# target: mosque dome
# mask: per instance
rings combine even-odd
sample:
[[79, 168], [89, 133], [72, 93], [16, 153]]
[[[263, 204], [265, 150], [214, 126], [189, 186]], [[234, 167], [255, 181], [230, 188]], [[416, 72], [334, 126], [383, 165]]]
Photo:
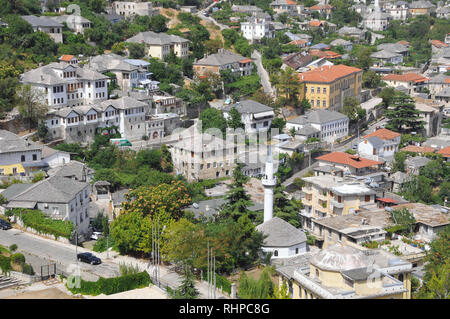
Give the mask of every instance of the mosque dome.
[[359, 268], [368, 267], [370, 263], [367, 256], [361, 251], [353, 247], [339, 244], [330, 246], [320, 252], [311, 258], [311, 264], [321, 269], [333, 271], [344, 271]]

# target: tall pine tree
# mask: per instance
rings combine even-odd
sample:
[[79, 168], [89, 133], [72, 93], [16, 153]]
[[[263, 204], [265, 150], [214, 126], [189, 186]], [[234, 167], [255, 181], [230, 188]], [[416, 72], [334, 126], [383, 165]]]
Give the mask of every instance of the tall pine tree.
[[248, 214], [249, 212], [247, 208], [252, 205], [250, 198], [245, 189], [244, 186], [248, 181], [249, 177], [243, 174], [241, 170], [243, 164], [238, 164], [233, 171], [233, 183], [229, 187], [226, 197], [227, 202], [223, 206], [220, 215], [225, 218], [231, 217], [236, 221], [242, 216]]
[[389, 108], [385, 114], [389, 120], [386, 128], [390, 129], [397, 132], [404, 133], [417, 132], [424, 128], [424, 122], [420, 118], [420, 111], [416, 110], [415, 106], [415, 102], [412, 97], [401, 92], [398, 92], [393, 98], [391, 104]]

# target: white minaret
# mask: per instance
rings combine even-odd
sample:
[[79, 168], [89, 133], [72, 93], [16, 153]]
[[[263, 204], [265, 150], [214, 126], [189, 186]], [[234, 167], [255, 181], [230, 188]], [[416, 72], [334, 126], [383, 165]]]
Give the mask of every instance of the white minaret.
[[264, 187], [264, 222], [265, 222], [273, 218], [273, 200], [274, 188], [276, 184], [276, 180], [274, 177], [274, 166], [272, 158], [271, 145], [268, 145], [268, 153], [265, 170], [265, 175], [263, 179], [262, 178], [262, 183]]

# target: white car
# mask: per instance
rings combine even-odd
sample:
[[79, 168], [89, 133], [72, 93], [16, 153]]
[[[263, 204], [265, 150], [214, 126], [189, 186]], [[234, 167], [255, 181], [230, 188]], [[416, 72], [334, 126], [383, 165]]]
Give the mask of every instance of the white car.
[[102, 233], [100, 232], [93, 232], [90, 238], [90, 239], [94, 240], [98, 240], [102, 235]]

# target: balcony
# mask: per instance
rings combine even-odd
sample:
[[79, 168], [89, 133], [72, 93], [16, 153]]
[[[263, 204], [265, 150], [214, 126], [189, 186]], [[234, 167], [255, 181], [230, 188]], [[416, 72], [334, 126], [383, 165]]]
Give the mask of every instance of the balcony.
[[337, 200], [333, 199], [330, 200], [330, 205], [331, 205], [337, 208], [344, 208], [345, 205], [343, 201], [339, 203]]

